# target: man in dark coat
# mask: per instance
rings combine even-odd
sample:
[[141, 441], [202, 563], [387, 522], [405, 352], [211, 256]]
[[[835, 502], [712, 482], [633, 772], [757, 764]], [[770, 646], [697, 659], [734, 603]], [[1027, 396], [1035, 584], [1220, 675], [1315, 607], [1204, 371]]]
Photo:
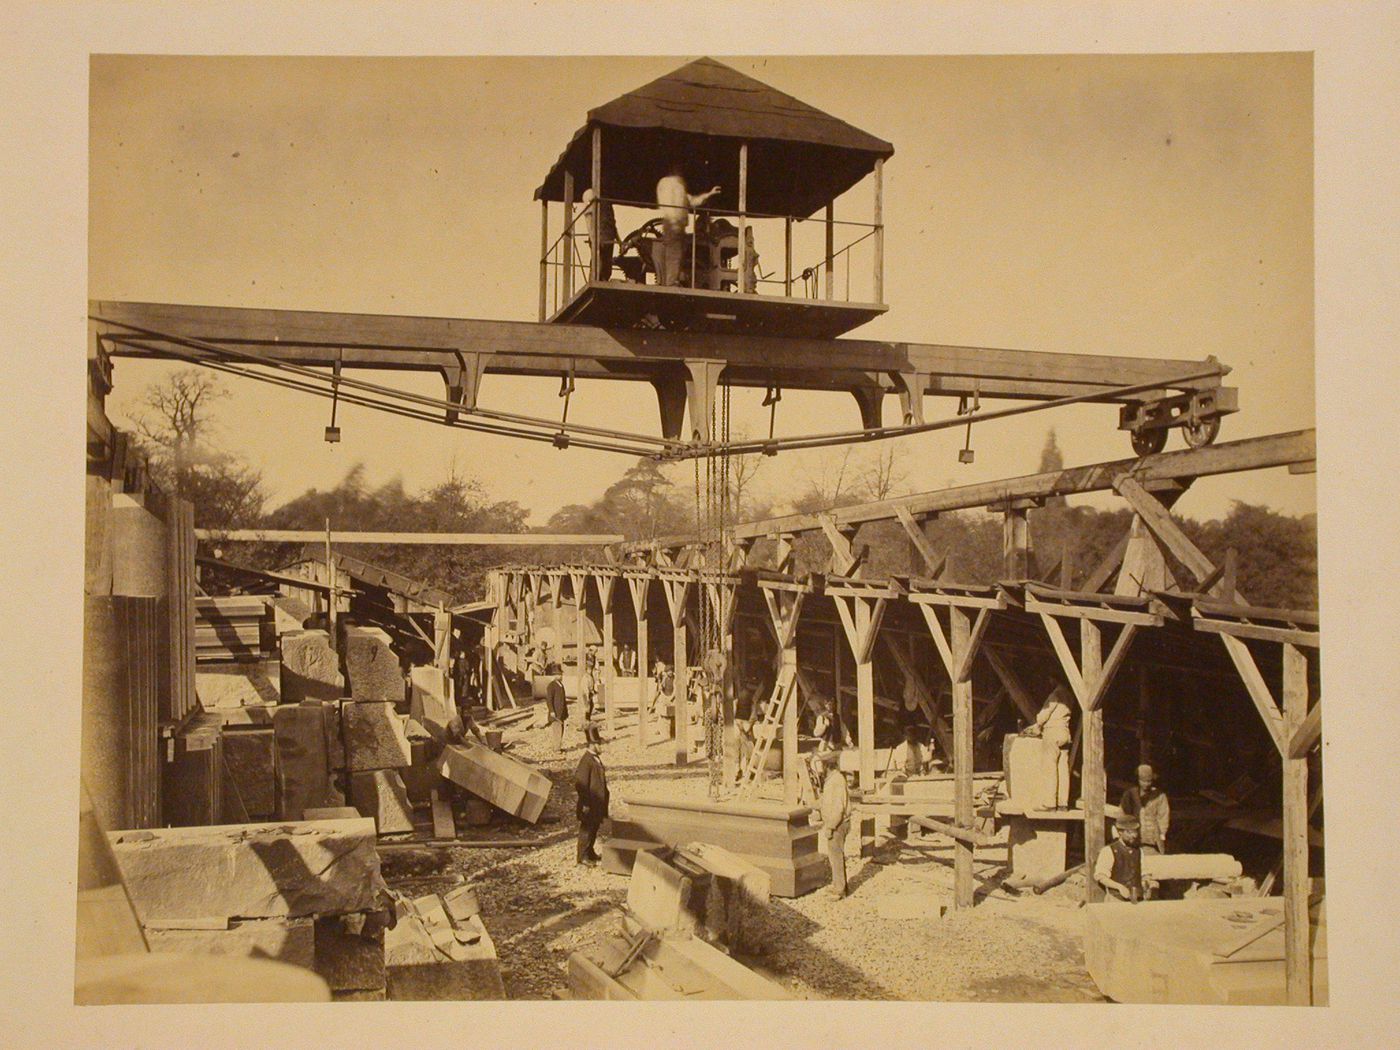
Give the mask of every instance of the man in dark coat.
[[608, 816], [609, 792], [605, 771], [600, 755], [601, 745], [595, 738], [589, 738], [576, 770], [575, 781], [577, 796], [576, 810], [578, 821], [577, 864], [593, 866], [601, 859], [593, 849], [602, 822]]
[[557, 664], [550, 664], [547, 669], [550, 679], [546, 687], [546, 701], [550, 716], [550, 727], [554, 742], [556, 752], [563, 752], [564, 727], [568, 716], [568, 706], [563, 683], [561, 670]]

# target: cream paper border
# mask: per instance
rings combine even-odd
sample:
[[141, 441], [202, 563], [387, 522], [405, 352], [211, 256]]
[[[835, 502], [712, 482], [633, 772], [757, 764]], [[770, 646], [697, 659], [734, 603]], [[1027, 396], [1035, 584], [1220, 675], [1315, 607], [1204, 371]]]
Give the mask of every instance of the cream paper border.
[[[1395, 579], [1395, 346], [1397, 77], [1394, 45], [1400, 26], [1395, 4], [1259, 3], [688, 3], [499, 3], [3, 3], [3, 83], [6, 342], [3, 390], [5, 455], [4, 745], [5, 838], [4, 1043], [10, 1046], [174, 1047], [529, 1046], [978, 1046], [1368, 1046], [1394, 1043], [1399, 970], [1395, 949], [1397, 673], [1389, 586]], [[808, 1003], [763, 1006], [558, 1004], [341, 1004], [319, 1007], [74, 1008], [71, 1004], [82, 578], [86, 205], [87, 70], [89, 53], [428, 54], [895, 54], [1265, 51], [1315, 51], [1317, 330], [1321, 600], [1327, 640], [1325, 669], [1332, 1006], [1325, 1010]]]

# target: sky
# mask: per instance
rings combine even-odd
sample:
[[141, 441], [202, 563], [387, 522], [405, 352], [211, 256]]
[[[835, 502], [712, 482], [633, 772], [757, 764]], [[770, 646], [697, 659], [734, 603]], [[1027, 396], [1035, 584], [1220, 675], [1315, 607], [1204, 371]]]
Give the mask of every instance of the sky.
[[[1299, 53], [1157, 56], [715, 58], [895, 144], [885, 171], [885, 314], [852, 336], [1046, 351], [1196, 359], [1213, 355], [1232, 367], [1242, 410], [1224, 421], [1221, 441], [1313, 426], [1312, 57]], [[687, 58], [339, 58], [94, 56], [90, 82], [89, 294], [92, 298], [274, 308], [534, 320], [537, 294], [538, 208], [531, 194], [590, 109], [681, 66]], [[341, 406], [341, 444], [323, 443], [327, 402], [233, 378], [218, 415], [220, 444], [262, 471], [274, 506], [311, 487], [328, 488], [362, 460], [373, 484], [399, 476], [410, 489], [433, 485], [454, 469], [481, 477], [492, 497], [518, 501], [540, 525], [561, 505], [592, 500], [631, 464], [628, 458], [455, 431]], [[1114, 406], [1077, 406], [974, 427], [975, 463], [959, 464], [960, 428], [894, 441], [909, 492], [1034, 472], [1050, 426], [1069, 466], [1131, 455]], [[1200, 480], [1177, 507], [1191, 517], [1219, 516], [1235, 498], [1299, 514], [1316, 510], [1313, 478], [1275, 470]], [[570, 421], [658, 432], [656, 401], [649, 385], [583, 380], [570, 405]], [[777, 432], [797, 434], [858, 427], [856, 404], [847, 394], [784, 392]], [[562, 407], [552, 380], [487, 376], [481, 405], [554, 418]], [[828, 451], [785, 453], [761, 468], [757, 488], [780, 506], [841, 456]], [[172, 365], [120, 360], [109, 409], [119, 422]], [[767, 432], [761, 391], [734, 391], [733, 431]], [[837, 202], [837, 218], [869, 219], [868, 181]], [[441, 397], [441, 382], [431, 376], [357, 374]], [[927, 398], [928, 419], [952, 413], [953, 402]], [[673, 471], [684, 492], [691, 484], [689, 466]], [[886, 398], [885, 423], [898, 422], [893, 396]]]

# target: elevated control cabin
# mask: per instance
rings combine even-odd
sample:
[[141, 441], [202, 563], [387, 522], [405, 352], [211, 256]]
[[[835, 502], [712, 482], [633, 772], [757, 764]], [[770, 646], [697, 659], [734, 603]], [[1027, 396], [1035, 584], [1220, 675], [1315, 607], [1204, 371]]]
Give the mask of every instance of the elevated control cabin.
[[[892, 145], [714, 60], [705, 57], [593, 110], [534, 194], [542, 207], [539, 285], [539, 320], [619, 329], [641, 328], [827, 338], [843, 334], [884, 312], [882, 170]], [[657, 183], [679, 165], [691, 195], [719, 187], [718, 193], [689, 211], [679, 272], [664, 284], [658, 258], [662, 222], [657, 203]], [[872, 176], [873, 196], [866, 222], [835, 218], [836, 199]], [[562, 230], [551, 237], [551, 204], [562, 205]]]

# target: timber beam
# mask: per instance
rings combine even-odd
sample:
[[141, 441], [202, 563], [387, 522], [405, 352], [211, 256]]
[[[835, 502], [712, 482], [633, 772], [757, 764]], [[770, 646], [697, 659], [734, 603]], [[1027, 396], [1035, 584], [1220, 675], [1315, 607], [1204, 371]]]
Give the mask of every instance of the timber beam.
[[[557, 377], [571, 370], [576, 377], [674, 382], [676, 363], [713, 359], [724, 363], [727, 381], [738, 386], [847, 391], [923, 388], [924, 393], [1042, 400], [1159, 381], [1172, 386], [1127, 397], [1106, 395], [1104, 402], [1128, 404], [1168, 397], [1170, 390], [1218, 391], [1229, 368], [1214, 360], [1149, 359], [852, 339], [786, 338], [739, 334], [695, 333], [489, 320], [240, 308], [93, 300], [88, 315], [97, 336], [121, 336], [136, 330], [152, 348], [109, 345], [114, 356], [160, 357], [161, 336], [250, 348], [278, 361], [330, 367], [338, 358], [344, 368], [431, 370], [445, 375], [461, 366], [458, 354], [480, 353], [483, 373]], [[1204, 378], [1174, 383], [1180, 376], [1210, 370]]]

